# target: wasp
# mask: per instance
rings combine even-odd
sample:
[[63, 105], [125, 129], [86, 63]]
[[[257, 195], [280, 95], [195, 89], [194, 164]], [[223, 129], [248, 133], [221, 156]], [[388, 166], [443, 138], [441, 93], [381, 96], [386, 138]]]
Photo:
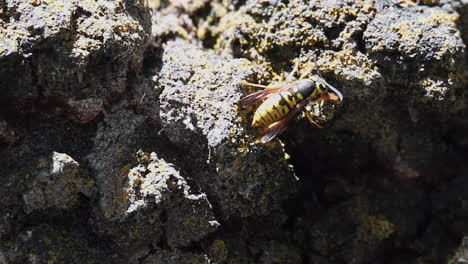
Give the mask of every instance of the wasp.
[[[286, 129], [288, 122], [297, 114], [301, 111], [308, 102], [319, 102], [328, 100], [335, 101], [343, 101], [343, 94], [337, 89], [329, 84], [323, 79], [317, 75], [313, 75], [310, 79], [305, 79], [290, 83], [276, 86], [265, 86], [241, 81], [242, 84], [255, 87], [265, 88], [248, 95], [241, 99], [241, 105], [245, 107], [249, 106], [261, 100], [264, 100], [255, 112], [252, 123], [252, 127], [262, 127], [265, 129], [261, 132], [260, 143], [266, 143], [272, 140]], [[305, 113], [310, 122], [320, 127], [313, 119], [309, 112], [305, 110]], [[333, 93], [326, 92], [330, 89]]]

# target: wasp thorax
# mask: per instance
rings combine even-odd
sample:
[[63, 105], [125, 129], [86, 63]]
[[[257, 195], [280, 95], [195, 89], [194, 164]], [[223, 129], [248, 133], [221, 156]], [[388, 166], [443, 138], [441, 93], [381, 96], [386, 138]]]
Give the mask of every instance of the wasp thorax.
[[298, 81], [296, 87], [298, 91], [298, 93], [302, 95], [305, 98], [307, 98], [311, 96], [315, 90], [316, 88], [315, 82], [309, 79], [306, 79]]

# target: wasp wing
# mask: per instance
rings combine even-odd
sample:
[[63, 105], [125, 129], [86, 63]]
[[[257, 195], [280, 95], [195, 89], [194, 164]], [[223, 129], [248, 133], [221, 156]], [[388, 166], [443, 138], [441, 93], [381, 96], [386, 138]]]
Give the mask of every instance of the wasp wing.
[[307, 101], [304, 101], [300, 104], [299, 104], [287, 114], [280, 120], [272, 124], [265, 129], [261, 134], [260, 142], [262, 143], [266, 143], [272, 140], [277, 136], [283, 132], [287, 127], [288, 122], [300, 111], [301, 111], [304, 106], [306, 105]]
[[287, 84], [279, 86], [271, 87], [261, 90], [255, 92], [248, 95], [241, 99], [241, 103], [242, 107], [246, 107], [251, 105], [259, 101], [260, 100], [268, 98], [270, 95], [280, 93], [289, 89], [296, 85], [294, 84], [296, 83], [290, 83], [292, 84]]

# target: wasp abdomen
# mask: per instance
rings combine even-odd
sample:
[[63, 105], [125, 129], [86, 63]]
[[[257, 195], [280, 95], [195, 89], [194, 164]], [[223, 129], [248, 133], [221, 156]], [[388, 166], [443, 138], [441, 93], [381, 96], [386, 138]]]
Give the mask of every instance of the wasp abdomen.
[[267, 126], [271, 124], [280, 120], [295, 107], [300, 102], [306, 99], [302, 94], [298, 92], [298, 90], [295, 86], [293, 89], [276, 94], [271, 96], [266, 100], [262, 103], [255, 113], [252, 124], [254, 126]]

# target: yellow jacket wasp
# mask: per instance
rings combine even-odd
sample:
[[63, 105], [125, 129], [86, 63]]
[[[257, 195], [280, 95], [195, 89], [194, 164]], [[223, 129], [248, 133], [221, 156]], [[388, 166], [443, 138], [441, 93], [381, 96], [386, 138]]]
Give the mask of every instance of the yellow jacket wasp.
[[[265, 88], [248, 95], [241, 100], [241, 105], [245, 107], [249, 106], [261, 100], [266, 99], [257, 109], [253, 117], [252, 126], [257, 127], [265, 127], [261, 134], [260, 142], [267, 143], [283, 132], [286, 128], [289, 121], [299, 112], [300, 112], [309, 101], [316, 102], [328, 100], [335, 101], [342, 101], [343, 99], [341, 92], [329, 84], [323, 79], [317, 75], [313, 75], [310, 79], [301, 80], [288, 84], [270, 87], [246, 82], [241, 82], [242, 84], [256, 87]], [[320, 127], [312, 118], [307, 111], [305, 113], [310, 122]], [[329, 88], [333, 93], [325, 92]]]

